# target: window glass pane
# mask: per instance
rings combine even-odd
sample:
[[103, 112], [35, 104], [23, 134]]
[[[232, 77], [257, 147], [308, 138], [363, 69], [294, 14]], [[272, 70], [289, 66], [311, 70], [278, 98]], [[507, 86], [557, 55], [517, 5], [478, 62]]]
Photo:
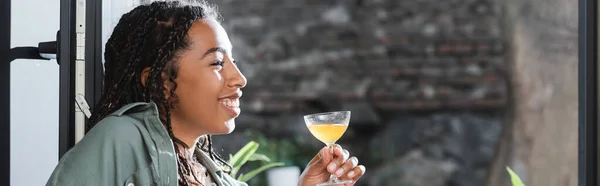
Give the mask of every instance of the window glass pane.
[[[44, 185], [58, 161], [59, 73], [59, 67], [56, 60], [27, 60], [22, 59], [11, 62], [10, 101], [11, 136], [10, 143], [10, 173], [11, 185], [17, 186], [30, 185]], [[24, 46], [37, 46], [39, 42], [52, 41], [56, 40], [56, 34], [59, 29], [59, 22], [60, 0], [12, 0], [11, 11], [11, 47]]]

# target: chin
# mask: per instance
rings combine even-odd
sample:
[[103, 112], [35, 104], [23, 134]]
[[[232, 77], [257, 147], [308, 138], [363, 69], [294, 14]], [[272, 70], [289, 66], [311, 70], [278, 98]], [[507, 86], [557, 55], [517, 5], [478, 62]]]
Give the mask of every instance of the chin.
[[235, 128], [235, 123], [232, 118], [232, 120], [227, 121], [225, 122], [220, 126], [217, 127], [219, 128], [213, 128], [210, 133], [212, 135], [224, 135], [229, 134], [233, 132]]
[[225, 132], [225, 134], [229, 134], [233, 132], [235, 128], [235, 123], [234, 119], [232, 119], [230, 120], [225, 122], [224, 125], [226, 129]]

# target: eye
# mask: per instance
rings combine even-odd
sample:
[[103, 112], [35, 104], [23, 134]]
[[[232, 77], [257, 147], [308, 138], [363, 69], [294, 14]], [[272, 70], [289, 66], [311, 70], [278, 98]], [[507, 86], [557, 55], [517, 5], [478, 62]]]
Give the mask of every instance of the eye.
[[216, 66], [214, 67], [218, 69], [216, 70], [221, 70], [223, 68], [224, 62], [222, 61], [216, 61], [212, 63], [211, 66]]

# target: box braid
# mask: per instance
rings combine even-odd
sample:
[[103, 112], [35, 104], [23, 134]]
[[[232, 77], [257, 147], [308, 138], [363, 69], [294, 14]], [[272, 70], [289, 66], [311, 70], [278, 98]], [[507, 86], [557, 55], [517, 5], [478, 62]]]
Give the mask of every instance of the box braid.
[[[191, 166], [191, 157], [185, 150], [181, 151], [179, 147], [189, 147], [173, 135], [171, 124], [171, 110], [177, 103], [175, 92], [177, 85], [175, 81], [178, 70], [176, 61], [181, 52], [187, 49], [190, 43], [187, 34], [193, 23], [200, 19], [207, 18], [212, 18], [219, 21], [220, 17], [215, 8], [202, 1], [189, 2], [177, 1], [155, 2], [139, 6], [122, 16], [105, 46], [105, 76], [103, 94], [89, 121], [89, 128], [111, 113], [128, 104], [136, 102], [152, 102], [157, 103], [160, 114], [160, 119], [167, 130], [176, 147], [174, 148], [177, 155], [178, 175], [178, 185], [188, 185], [200, 181]], [[223, 167], [228, 174], [232, 168], [213, 149], [211, 136], [207, 135], [197, 142], [196, 146], [209, 154], [212, 159]], [[150, 67], [146, 81], [143, 85], [141, 81], [142, 72], [146, 67]], [[171, 89], [166, 93], [165, 85]]]

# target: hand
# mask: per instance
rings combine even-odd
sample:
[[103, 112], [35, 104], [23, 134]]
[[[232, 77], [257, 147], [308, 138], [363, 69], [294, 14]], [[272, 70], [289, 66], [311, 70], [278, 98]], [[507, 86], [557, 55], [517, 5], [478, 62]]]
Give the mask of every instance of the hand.
[[352, 180], [353, 182], [345, 186], [351, 186], [367, 171], [363, 165], [358, 165], [358, 159], [355, 157], [351, 157], [348, 151], [344, 149], [339, 145], [334, 145], [333, 156], [331, 153], [329, 147], [325, 147], [319, 151], [319, 152], [308, 164], [306, 168], [300, 177], [299, 186], [311, 186], [328, 181], [332, 172], [341, 180]]

